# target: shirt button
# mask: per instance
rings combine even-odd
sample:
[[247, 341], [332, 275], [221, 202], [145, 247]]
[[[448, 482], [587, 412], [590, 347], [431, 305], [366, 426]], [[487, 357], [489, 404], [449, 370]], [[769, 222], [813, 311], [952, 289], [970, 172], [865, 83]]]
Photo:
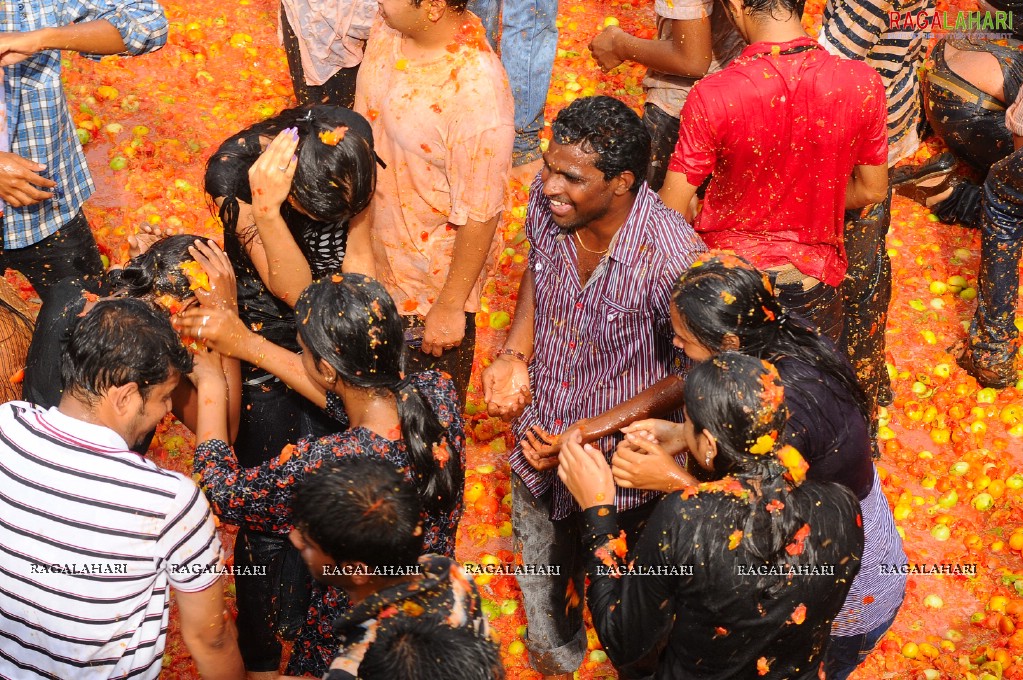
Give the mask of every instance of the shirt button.
[[581, 309], [583, 308], [583, 304], [581, 302], [577, 302], [575, 306], [576, 309]]
[[540, 271], [544, 268], [543, 267], [542, 263], [536, 263], [534, 266], [534, 270], [536, 271]]
[[576, 345], [577, 344], [573, 341], [570, 341], [568, 345], [570, 349], [574, 349]]
[[568, 388], [570, 385], [569, 381], [563, 381], [562, 383], [562, 387], [564, 388]]
[[554, 422], [556, 427], [561, 427], [563, 424], [563, 420], [561, 419], [556, 419]]

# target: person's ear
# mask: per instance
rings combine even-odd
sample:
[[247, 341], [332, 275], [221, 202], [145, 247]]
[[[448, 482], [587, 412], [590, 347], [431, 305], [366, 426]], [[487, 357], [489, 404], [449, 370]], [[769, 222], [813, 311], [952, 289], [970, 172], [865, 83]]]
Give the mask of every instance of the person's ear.
[[737, 335], [733, 333], [726, 333], [722, 339], [721, 348], [722, 351], [739, 351], [741, 346], [740, 341]]
[[442, 18], [447, 10], [447, 0], [423, 0], [427, 5], [427, 16], [431, 22], [437, 22]]
[[141, 399], [141, 395], [136, 382], [130, 382], [123, 385], [108, 388], [104, 396], [117, 415], [122, 417], [136, 414], [139, 409], [136, 399]]
[[622, 196], [631, 191], [637, 180], [635, 174], [631, 171], [625, 170], [613, 179], [613, 193], [617, 196]]
[[317, 361], [316, 365], [317, 371], [327, 384], [334, 385], [336, 382], [338, 377], [337, 372], [326, 360], [321, 358]]
[[298, 528], [293, 528], [289, 534], [289, 539], [296, 550], [300, 551], [304, 550], [307, 544], [304, 534]]
[[716, 457], [718, 449], [716, 440], [712, 434], [706, 429], [697, 434], [697, 448], [696, 455], [702, 458], [708, 469], [713, 468], [712, 463]]

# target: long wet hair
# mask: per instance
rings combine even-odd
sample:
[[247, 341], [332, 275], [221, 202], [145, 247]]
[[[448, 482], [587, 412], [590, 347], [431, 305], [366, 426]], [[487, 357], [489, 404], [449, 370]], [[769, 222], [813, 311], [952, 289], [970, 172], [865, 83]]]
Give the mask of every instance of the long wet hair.
[[[776, 369], [768, 362], [730, 350], [698, 364], [688, 374], [684, 388], [687, 415], [697, 433], [707, 432], [714, 437], [717, 447], [716, 468], [720, 459], [749, 494], [749, 504], [736, 519], [743, 532], [744, 543], [753, 554], [767, 563], [797, 563], [784, 551], [809, 518], [801, 516], [787, 500], [798, 484], [777, 456], [783, 447], [781, 436], [788, 414], [784, 401], [784, 389]], [[812, 559], [812, 548], [809, 542], [805, 545]]]
[[464, 477], [460, 452], [452, 451], [439, 462], [433, 453], [436, 446], [448, 446], [445, 429], [409, 377], [404, 376], [405, 347], [402, 322], [394, 303], [381, 284], [363, 275], [342, 274], [312, 283], [299, 297], [295, 308], [299, 336], [315, 362], [326, 361], [347, 384], [362, 388], [387, 391], [395, 395], [401, 432], [410, 462], [410, 474], [427, 512], [450, 512], [460, 502]]
[[195, 260], [189, 251], [199, 237], [187, 234], [169, 236], [156, 242], [145, 252], [130, 260], [120, 269], [109, 270], [105, 278], [105, 284], [109, 287], [111, 296], [119, 297], [146, 298], [169, 294], [180, 300], [186, 300], [194, 296], [190, 282], [181, 265]]
[[745, 260], [733, 255], [718, 253], [703, 254], [680, 278], [673, 289], [672, 300], [686, 327], [700, 343], [714, 352], [722, 352], [726, 335], [733, 334], [738, 338], [741, 352], [773, 363], [787, 357], [801, 361], [835, 379], [851, 396], [861, 414], [869, 422], [871, 417], [866, 396], [851, 366], [836, 348], [803, 319], [783, 311], [766, 276]]
[[207, 162], [206, 189], [210, 198], [223, 198], [218, 214], [226, 231], [237, 233], [243, 243], [255, 237], [255, 227], [243, 233], [238, 232], [239, 200], [251, 203], [251, 191], [248, 185], [248, 170], [262, 152], [260, 137], [273, 138], [284, 129], [296, 127], [298, 131], [297, 164], [290, 195], [307, 214], [295, 209], [287, 201], [281, 205], [281, 215], [313, 270], [328, 255], [317, 250], [343, 248], [345, 243], [336, 244], [346, 233], [348, 220], [367, 207], [376, 187], [376, 156], [373, 150], [372, 130], [364, 117], [350, 110], [335, 106], [317, 105], [284, 110], [278, 115], [249, 127], [226, 140]]

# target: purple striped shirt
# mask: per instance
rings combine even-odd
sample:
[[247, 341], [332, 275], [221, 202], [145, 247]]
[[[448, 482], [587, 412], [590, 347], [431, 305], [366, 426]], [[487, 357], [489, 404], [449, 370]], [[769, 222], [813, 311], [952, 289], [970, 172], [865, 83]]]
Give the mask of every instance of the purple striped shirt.
[[[515, 424], [514, 431], [518, 441], [533, 424], [557, 435], [581, 419], [595, 417], [631, 398], [671, 373], [683, 375], [689, 364], [682, 353], [673, 347], [669, 312], [672, 286], [706, 246], [680, 214], [664, 206], [658, 196], [644, 182], [626, 221], [585, 287], [580, 287], [574, 242], [554, 223], [538, 177], [531, 189], [525, 230], [531, 246], [528, 263], [535, 279], [534, 356], [530, 365], [532, 401]], [[553, 488], [551, 519], [559, 520], [580, 509], [554, 470], [535, 471], [517, 445], [510, 458], [511, 468], [537, 498]], [[654, 492], [617, 488], [615, 506], [622, 510], [638, 506], [660, 495]], [[596, 443], [609, 459], [621, 435], [604, 437]]]

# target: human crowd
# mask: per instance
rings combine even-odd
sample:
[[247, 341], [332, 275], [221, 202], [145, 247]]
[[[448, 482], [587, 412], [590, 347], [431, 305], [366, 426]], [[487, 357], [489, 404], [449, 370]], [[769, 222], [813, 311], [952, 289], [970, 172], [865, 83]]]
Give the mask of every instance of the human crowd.
[[[475, 349], [475, 322], [512, 176], [531, 184], [525, 226], [529, 249], [504, 347], [481, 362], [487, 412], [512, 422], [512, 525], [530, 665], [546, 678], [572, 678], [587, 652], [584, 607], [612, 664], [623, 678], [847, 678], [892, 625], [904, 598], [906, 556], [875, 466], [879, 408], [892, 402], [883, 337], [893, 278], [885, 244], [893, 192], [924, 203], [943, 221], [975, 227], [982, 233], [979, 305], [957, 363], [984, 386], [999, 388], [1017, 383], [1015, 310], [1023, 232], [1023, 35], [940, 39], [924, 69], [925, 39], [889, 26], [890, 13], [933, 10], [929, 1], [831, 0], [816, 41], [803, 29], [801, 0], [655, 0], [657, 36], [646, 40], [609, 25], [589, 45], [601, 68], [632, 60], [649, 67], [643, 116], [608, 95], [578, 98], [551, 120], [549, 144], [539, 142], [557, 37], [555, 2], [534, 0], [282, 0], [281, 33], [299, 104], [228, 137], [208, 158], [204, 188], [223, 227], [223, 242], [143, 228], [131, 238], [131, 259], [105, 271], [82, 206], [94, 188], [62, 89], [60, 49], [95, 55], [146, 53], [166, 42], [167, 20], [155, 0], [41, 0], [0, 5], [0, 198], [4, 202], [1, 265], [24, 273], [42, 300], [38, 314], [0, 287], [4, 405], [0, 406], [0, 678], [157, 678], [162, 671], [173, 590], [181, 634], [202, 678], [318, 677], [480, 680], [505, 677], [475, 581], [453, 560], [465, 482], [465, 404]], [[157, 426], [170, 412], [196, 434], [193, 477], [162, 469], [145, 457]], [[928, 134], [939, 134], [950, 150], [921, 165], [900, 165]], [[217, 524], [238, 526], [233, 557], [224, 555]], [[226, 571], [234, 574], [236, 617], [225, 604]]]

